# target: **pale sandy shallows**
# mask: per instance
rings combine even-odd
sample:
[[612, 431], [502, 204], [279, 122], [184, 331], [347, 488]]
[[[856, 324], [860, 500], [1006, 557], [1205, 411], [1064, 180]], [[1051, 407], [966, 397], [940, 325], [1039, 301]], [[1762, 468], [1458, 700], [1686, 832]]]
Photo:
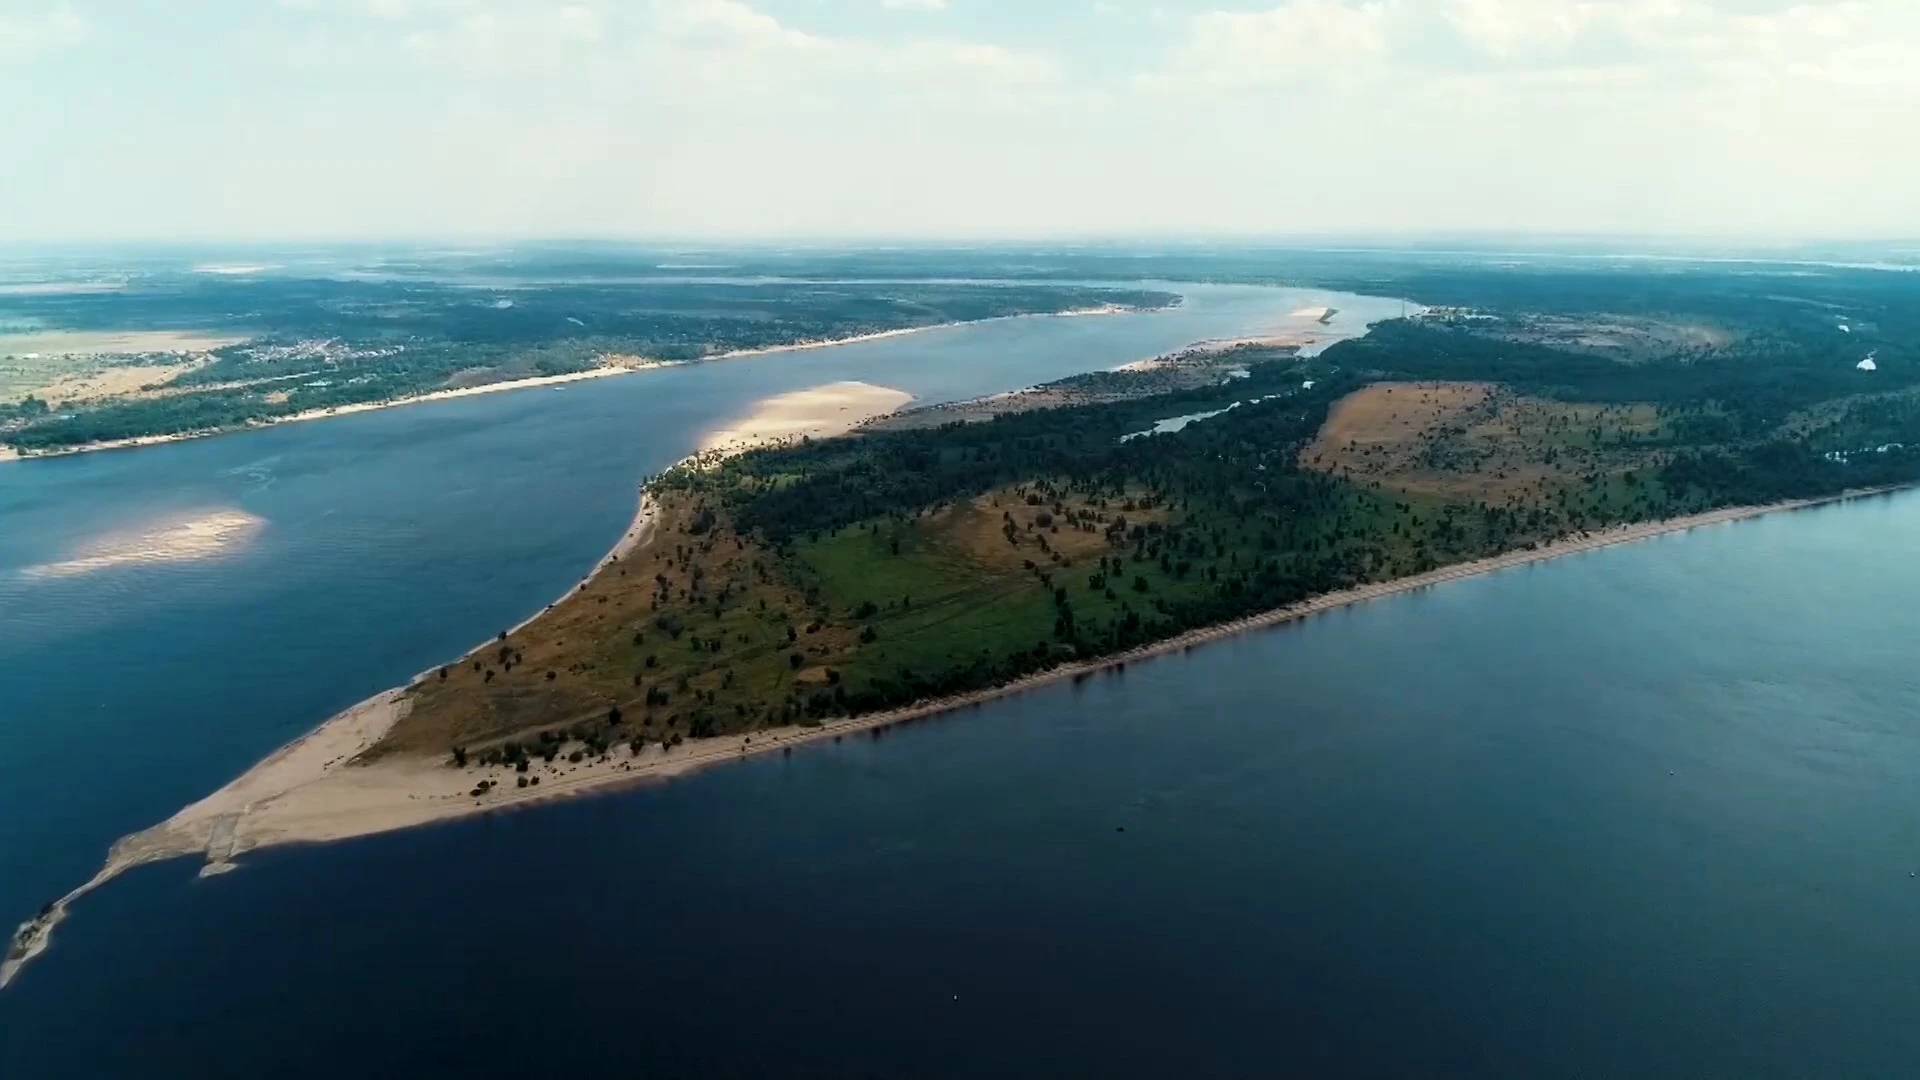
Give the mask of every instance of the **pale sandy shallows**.
[[[46, 947], [69, 903], [137, 864], [205, 852], [205, 875], [232, 868], [232, 858], [246, 851], [279, 844], [343, 839], [565, 797], [648, 779], [668, 778], [707, 765], [955, 710], [1047, 684], [1299, 619], [1324, 611], [1492, 572], [1684, 530], [1884, 493], [1890, 488], [1763, 506], [1730, 508], [1677, 519], [1629, 525], [1332, 594], [1116, 654], [1053, 669], [1004, 686], [812, 728], [785, 728], [687, 743], [670, 751], [651, 745], [641, 755], [573, 765], [560, 762], [535, 769], [541, 784], [521, 790], [508, 769], [457, 770], [436, 759], [383, 760], [371, 765], [347, 766], [352, 757], [378, 740], [402, 714], [404, 688], [391, 689], [343, 713], [268, 758], [225, 787], [162, 823], [116, 842], [99, 874], [21, 927], [0, 973], [1, 988]], [[650, 539], [655, 518], [644, 499], [640, 515], [615, 552], [629, 551]], [[471, 791], [482, 778], [502, 785], [476, 797]]]
[[267, 525], [264, 519], [233, 507], [170, 516], [97, 537], [65, 559], [22, 568], [18, 573], [30, 579], [65, 577], [132, 565], [187, 561], [227, 554], [252, 542]]

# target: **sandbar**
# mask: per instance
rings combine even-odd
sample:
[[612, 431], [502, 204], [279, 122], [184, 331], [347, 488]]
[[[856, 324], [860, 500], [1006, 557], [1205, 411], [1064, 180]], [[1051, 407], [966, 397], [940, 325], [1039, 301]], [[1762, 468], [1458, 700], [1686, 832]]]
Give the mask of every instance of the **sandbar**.
[[844, 433], [870, 419], [893, 412], [913, 400], [911, 395], [899, 390], [858, 381], [844, 381], [781, 394], [760, 401], [750, 413], [704, 435], [700, 448], [701, 453], [731, 452], [792, 441], [804, 437], [821, 438]]

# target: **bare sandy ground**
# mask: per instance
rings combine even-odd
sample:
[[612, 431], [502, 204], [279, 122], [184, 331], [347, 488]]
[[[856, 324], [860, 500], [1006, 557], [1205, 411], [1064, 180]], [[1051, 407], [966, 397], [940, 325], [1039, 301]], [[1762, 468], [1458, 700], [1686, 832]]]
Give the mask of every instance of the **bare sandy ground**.
[[900, 390], [850, 380], [764, 398], [749, 414], [703, 436], [700, 453], [733, 452], [808, 437], [820, 438], [841, 434], [870, 419], [890, 413], [910, 402], [912, 396]]
[[[112, 847], [105, 865], [92, 879], [21, 926], [0, 972], [1, 988], [46, 947], [71, 902], [135, 865], [204, 852], [208, 861], [203, 873], [222, 873], [240, 853], [279, 844], [339, 840], [677, 776], [705, 766], [962, 709], [1038, 687], [1309, 617], [1313, 614], [1564, 556], [1768, 514], [1882, 494], [1899, 488], [1884, 488], [1764, 506], [1730, 508], [1682, 518], [1629, 525], [1332, 594], [1120, 653], [1058, 668], [1003, 686], [813, 728], [785, 728], [687, 743], [667, 751], [652, 745], [636, 758], [618, 750], [602, 761], [541, 765], [527, 774], [541, 781], [523, 789], [505, 768], [470, 770], [427, 759], [385, 759], [369, 764], [350, 764], [354, 756], [376, 743], [401, 715], [405, 687], [384, 692], [333, 719], [279, 751], [233, 782], [158, 825], [124, 838]], [[648, 540], [652, 532], [644, 502], [637, 524], [621, 539], [626, 551]], [[498, 786], [475, 790], [482, 779]]]
[[86, 356], [172, 354], [199, 354], [248, 340], [245, 335], [218, 334], [194, 331], [80, 331], [54, 330], [0, 335], [0, 356], [22, 356], [36, 353], [42, 356]]
[[147, 387], [165, 383], [196, 368], [194, 363], [161, 365], [117, 366], [81, 374], [62, 376], [31, 392], [56, 408], [71, 403], [110, 397], [126, 397], [141, 393]]

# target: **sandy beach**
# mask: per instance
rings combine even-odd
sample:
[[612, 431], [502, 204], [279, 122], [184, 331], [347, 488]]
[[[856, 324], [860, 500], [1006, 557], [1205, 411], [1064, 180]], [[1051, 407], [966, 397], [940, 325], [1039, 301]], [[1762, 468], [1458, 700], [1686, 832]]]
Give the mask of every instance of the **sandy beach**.
[[912, 400], [911, 395], [899, 390], [856, 381], [844, 381], [787, 393], [761, 400], [750, 413], [706, 434], [701, 441], [700, 454], [739, 452], [756, 447], [772, 445], [804, 437], [822, 438], [845, 433], [868, 420], [896, 411]]
[[[99, 873], [21, 927], [0, 973], [1, 988], [44, 949], [70, 903], [135, 865], [204, 852], [209, 875], [231, 868], [233, 859], [248, 851], [281, 844], [341, 840], [673, 777], [707, 766], [963, 709], [1038, 687], [1298, 620], [1330, 610], [1530, 564], [1688, 530], [1887, 493], [1901, 488], [1881, 488], [1771, 505], [1728, 508], [1681, 518], [1622, 526], [1545, 545], [1331, 594], [1123, 652], [1057, 668], [1005, 685], [883, 713], [829, 722], [819, 727], [769, 729], [746, 736], [700, 740], [670, 749], [651, 744], [638, 757], [614, 753], [605, 761], [542, 764], [532, 771], [539, 784], [519, 789], [506, 768], [455, 770], [439, 759], [384, 759], [368, 765], [349, 765], [354, 756], [376, 743], [403, 714], [405, 687], [384, 692], [339, 715], [277, 752], [223, 788], [160, 824], [117, 841]], [[640, 514], [602, 566], [651, 537], [651, 519], [644, 499]], [[478, 792], [480, 780], [493, 780], [496, 786]]]

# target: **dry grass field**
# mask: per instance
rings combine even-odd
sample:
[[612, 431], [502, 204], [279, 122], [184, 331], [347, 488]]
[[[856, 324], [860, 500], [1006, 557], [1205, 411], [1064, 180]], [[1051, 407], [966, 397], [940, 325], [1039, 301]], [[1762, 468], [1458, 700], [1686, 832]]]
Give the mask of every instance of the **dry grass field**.
[[[1144, 493], [1093, 502], [1037, 484], [1014, 486], [907, 518], [881, 518], [802, 540], [780, 553], [741, 535], [694, 496], [671, 493], [655, 498], [659, 516], [651, 541], [609, 565], [530, 623], [420, 681], [409, 692], [410, 710], [372, 754], [444, 754], [457, 745], [477, 754], [512, 742], [558, 749], [746, 732], [805, 721], [813, 697], [910, 671], [933, 672], [1030, 649], [1054, 636], [1055, 586], [1072, 586], [1089, 626], [1119, 620], [1128, 596], [1088, 590], [1087, 577], [1115, 547], [1108, 529], [1165, 523], [1172, 516]], [[1169, 581], [1152, 565], [1139, 568], [1160, 590], [1198, 585]]]
[[1645, 444], [1660, 435], [1661, 420], [1652, 406], [1572, 404], [1522, 396], [1490, 383], [1461, 382], [1379, 383], [1351, 394], [1335, 406], [1318, 437], [1301, 454], [1302, 463], [1408, 495], [1493, 503], [1542, 497], [1559, 488], [1586, 483], [1589, 478], [1646, 469], [1657, 463], [1659, 453]]

